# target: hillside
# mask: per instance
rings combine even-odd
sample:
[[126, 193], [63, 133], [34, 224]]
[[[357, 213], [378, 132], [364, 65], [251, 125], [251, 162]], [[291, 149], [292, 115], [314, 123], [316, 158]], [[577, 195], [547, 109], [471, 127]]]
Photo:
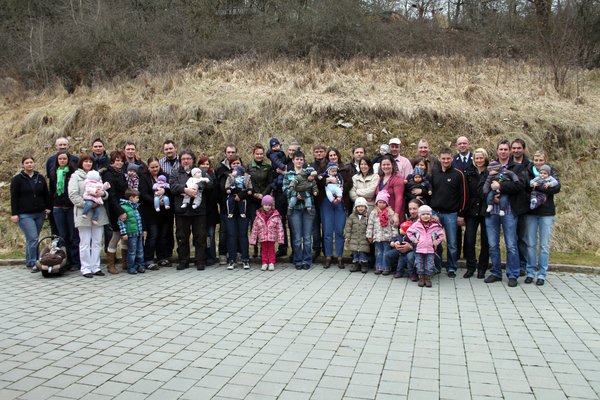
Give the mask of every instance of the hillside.
[[[160, 154], [160, 145], [165, 138], [172, 138], [183, 147], [218, 157], [225, 143], [237, 144], [244, 159], [249, 159], [251, 145], [256, 142], [266, 143], [271, 136], [277, 136], [285, 142], [295, 138], [307, 148], [318, 142], [338, 146], [347, 160], [353, 144], [365, 143], [371, 154], [391, 135], [402, 137], [402, 155], [413, 156], [418, 138], [427, 137], [433, 149], [454, 144], [457, 135], [468, 135], [473, 146], [493, 150], [498, 139], [522, 137], [527, 142], [530, 153], [543, 148], [560, 172], [563, 189], [557, 200], [559, 212], [552, 244], [555, 251], [600, 251], [600, 228], [596, 210], [600, 192], [595, 175], [600, 169], [597, 151], [600, 145], [600, 71], [571, 71], [566, 95], [560, 96], [553, 90], [550, 71], [533, 64], [495, 60], [472, 61], [461, 58], [391, 58], [376, 59], [357, 58], [346, 61], [324, 60], [264, 60], [244, 58], [218, 62], [209, 61], [184, 69], [161, 74], [141, 73], [133, 80], [120, 80], [79, 88], [71, 96], [58, 84], [40, 94], [22, 91], [18, 83], [4, 79], [0, 85], [0, 181], [5, 185], [18, 170], [22, 154], [34, 154], [40, 171], [58, 136], [69, 136], [72, 151], [84, 150], [96, 136], [103, 137], [110, 150], [130, 139], [138, 143], [138, 153], [144, 158]], [[3, 205], [0, 232], [3, 236], [0, 253], [22, 246], [23, 241], [17, 227], [7, 223], [10, 210], [7, 186], [0, 194]], [[340, 119], [353, 125], [350, 129], [336, 126]]]

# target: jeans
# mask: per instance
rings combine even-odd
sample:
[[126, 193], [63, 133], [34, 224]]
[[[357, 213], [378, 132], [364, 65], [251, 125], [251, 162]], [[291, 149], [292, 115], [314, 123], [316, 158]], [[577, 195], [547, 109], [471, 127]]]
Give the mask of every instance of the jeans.
[[81, 274], [94, 273], [100, 270], [100, 255], [102, 247], [102, 238], [104, 230], [103, 226], [94, 225], [90, 226], [82, 226], [78, 227], [80, 240], [79, 248], [81, 266], [80, 270]]
[[[468, 270], [486, 271], [489, 264], [489, 248], [485, 222], [485, 218], [480, 216], [467, 216], [465, 220], [466, 227], [465, 231], [464, 242], [465, 256]], [[481, 247], [478, 260], [476, 254], [476, 248], [477, 232], [479, 228], [480, 234], [480, 243]]]
[[447, 261], [446, 268], [447, 272], [455, 272], [457, 268], [456, 263], [458, 253], [457, 242], [457, 213], [455, 212], [453, 213], [437, 213], [446, 235], [447, 249]]
[[290, 215], [289, 218], [292, 229], [291, 231], [293, 240], [293, 259], [295, 266], [306, 265], [312, 265], [312, 256], [311, 252], [312, 248], [312, 225], [314, 216], [307, 213], [306, 209], [294, 209]]
[[137, 235], [135, 236], [128, 236], [127, 245], [128, 243], [127, 263], [128, 271], [132, 271], [136, 269], [136, 263], [138, 264], [138, 268], [143, 269], [145, 265], [144, 264], [144, 256], [143, 235]]
[[385, 263], [385, 253], [390, 247], [390, 241], [382, 241], [380, 242], [374, 242], [375, 248], [375, 267], [377, 271], [390, 271], [390, 265]]
[[[278, 249], [287, 252], [288, 246], [288, 240], [287, 225], [286, 221], [289, 219], [291, 220], [291, 216], [288, 218], [288, 208], [287, 197], [283, 192], [275, 191], [274, 190], [273, 195], [275, 202], [275, 209], [279, 212], [284, 232], [284, 241], [283, 245], [279, 244]], [[290, 236], [294, 235], [293, 234], [290, 229]], [[292, 226], [291, 221], [289, 225]]]
[[427, 275], [431, 276], [434, 271], [434, 263], [435, 253], [417, 253], [415, 256], [415, 265], [418, 275]]
[[369, 259], [369, 257], [368, 253], [360, 251], [353, 251], [352, 254], [352, 259], [353, 263], [368, 263]]
[[[550, 248], [550, 240], [554, 225], [554, 216], [543, 216], [527, 215], [526, 220], [527, 236], [526, 234], [527, 250], [527, 277], [535, 277], [536, 265], [538, 270], [537, 279], [546, 279], [548, 267]], [[538, 231], [539, 233], [539, 257], [536, 261], [538, 242]]]
[[249, 253], [248, 230], [249, 219], [240, 217], [239, 215], [235, 215], [231, 218], [227, 218], [227, 240], [228, 260], [230, 263], [236, 261], [238, 251], [241, 255], [241, 261], [249, 261]]
[[26, 239], [26, 256], [25, 260], [26, 266], [31, 267], [35, 266], [38, 259], [38, 254], [37, 249], [39, 234], [41, 231], [45, 217], [45, 212], [38, 212], [40, 213], [20, 214], [18, 215], [19, 219], [18, 225], [24, 234]]
[[162, 200], [165, 207], [166, 208], [168, 209], [170, 206], [170, 200], [168, 196], [167, 195], [157, 196], [155, 194], [154, 199], [154, 207], [157, 212], [160, 210], [160, 204], [161, 200]]
[[206, 252], [207, 264], [211, 264], [215, 263], [217, 259], [215, 234], [216, 232], [216, 225], [208, 225], [208, 244]]
[[344, 249], [344, 229], [346, 221], [346, 215], [343, 204], [341, 202], [335, 206], [326, 199], [321, 202], [320, 208], [324, 242], [324, 254], [327, 258], [333, 256], [333, 242], [335, 237], [335, 256], [342, 257]]
[[386, 251], [384, 255], [385, 259], [385, 264], [392, 266], [396, 265], [395, 273], [403, 273], [407, 268], [410, 276], [416, 274], [416, 271], [414, 267], [415, 254], [413, 250], [406, 253], [402, 253], [394, 248], [391, 248]]
[[[100, 205], [96, 204], [93, 200], [84, 200], [84, 206], [82, 212], [82, 216], [89, 218], [88, 214], [90, 210], [91, 212], [92, 210], [92, 220], [97, 221], [98, 221], [100, 213]], [[98, 206], [94, 207], [96, 205]]]
[[509, 279], [513, 278], [518, 279], [520, 270], [519, 263], [519, 259], [517, 247], [517, 223], [518, 217], [511, 213], [507, 213], [504, 217], [496, 213], [486, 217], [486, 228], [488, 239], [490, 256], [492, 263], [491, 273], [498, 278], [502, 278], [500, 244], [500, 227], [502, 226], [507, 253], [506, 270], [506, 274]]
[[67, 257], [68, 265], [74, 268], [80, 269], [79, 240], [79, 234], [74, 224], [74, 207], [54, 207], [52, 215], [56, 225], [57, 233], [64, 241], [67, 252]]

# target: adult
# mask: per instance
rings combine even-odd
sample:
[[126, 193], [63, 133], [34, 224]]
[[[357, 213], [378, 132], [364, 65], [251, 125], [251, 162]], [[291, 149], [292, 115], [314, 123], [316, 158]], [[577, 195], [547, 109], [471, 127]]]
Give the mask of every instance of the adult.
[[[128, 187], [125, 177], [125, 172], [124, 165], [125, 155], [123, 151], [119, 150], [115, 150], [110, 153], [109, 158], [111, 163], [102, 175], [103, 180], [110, 184], [108, 200], [105, 204], [107, 208], [110, 223], [112, 230], [112, 234], [106, 250], [107, 260], [107, 269], [110, 274], [118, 274], [118, 269], [115, 267], [117, 247], [121, 237], [117, 220], [125, 221], [127, 214], [120, 204], [120, 199], [125, 199], [125, 191]], [[121, 245], [122, 266], [124, 270], [127, 269], [127, 259], [128, 255], [127, 242], [123, 241]]]
[[72, 174], [76, 171], [77, 165], [70, 162], [69, 154], [66, 150], [62, 150], [57, 153], [56, 164], [49, 174], [49, 190], [52, 203], [52, 216], [54, 220], [58, 235], [63, 239], [67, 252], [67, 264], [71, 271], [80, 271], [79, 243], [79, 235], [75, 227], [74, 216], [74, 206], [68, 195], [68, 185]]
[[[520, 138], [516, 138], [511, 143], [511, 160], [515, 166], [515, 173], [519, 174], [528, 171], [531, 165], [531, 160], [527, 157], [526, 150], [526, 142]], [[520, 275], [522, 276], [526, 275], [527, 257], [528, 248], [526, 240], [527, 232], [526, 218], [525, 213], [519, 216], [517, 224], [517, 248], [519, 253]], [[527, 181], [525, 187], [529, 186]]]
[[432, 173], [432, 195], [430, 205], [438, 217], [445, 231], [447, 247], [447, 259], [446, 268], [448, 277], [453, 278], [456, 276], [456, 263], [458, 255], [457, 236], [457, 232], [458, 226], [464, 226], [464, 214], [467, 200], [466, 185], [464, 174], [459, 170], [452, 167], [452, 153], [449, 148], [445, 148], [440, 151], [439, 161], [440, 160], [441, 169]]
[[295, 179], [297, 175], [301, 173], [304, 165], [305, 159], [304, 153], [297, 151], [293, 156], [293, 169], [289, 170], [284, 178], [283, 187], [284, 192], [288, 198], [297, 197], [296, 205], [291, 211], [289, 218], [293, 243], [293, 262], [297, 270], [302, 269], [309, 269], [312, 263], [312, 256], [311, 252], [312, 246], [312, 227], [313, 215], [306, 210], [305, 199], [298, 193], [289, 187], [290, 182]]
[[174, 235], [169, 229], [168, 219], [171, 214], [167, 208], [166, 210], [164, 200], [160, 200], [158, 212], [155, 206], [155, 196], [166, 196], [169, 200], [169, 210], [172, 203], [170, 188], [159, 188], [154, 191], [153, 187], [158, 181], [159, 176], [163, 175], [168, 179], [161, 169], [158, 158], [154, 157], [150, 157], [147, 161], [147, 167], [141, 170], [138, 189], [140, 194], [139, 199], [140, 204], [139, 209], [142, 218], [143, 230], [146, 231], [146, 237], [144, 243], [144, 263], [147, 270], [156, 270], [170, 265], [168, 249], [166, 245], [168, 236]]
[[[290, 225], [288, 218], [288, 209], [287, 198], [283, 189], [283, 180], [284, 182], [286, 172], [278, 173], [274, 169], [274, 178], [272, 186], [273, 192], [273, 196], [275, 200], [275, 208], [279, 213], [281, 218], [284, 231], [284, 245], [279, 244], [276, 254], [276, 259], [287, 255], [288, 246], [289, 242], [288, 238], [291, 238], [291, 230], [288, 235], [288, 227]], [[292, 162], [293, 154], [300, 149], [300, 144], [296, 141], [292, 141], [287, 146], [287, 157], [286, 161], [287, 167], [287, 171], [293, 170], [293, 164]]]
[[[314, 211], [313, 226], [312, 249], [313, 250], [312, 257], [314, 262], [321, 252], [323, 248], [320, 212], [320, 203], [326, 194], [321, 191], [315, 200], [314, 205], [315, 213]], [[327, 161], [326, 154], [327, 148], [322, 144], [318, 144], [313, 147], [314, 162], [310, 164], [319, 175], [325, 172]]]
[[[253, 189], [253, 194], [247, 200], [247, 214], [249, 218], [249, 225], [252, 226], [256, 216], [256, 212], [261, 206], [262, 198], [272, 192], [271, 184], [273, 180], [273, 172], [270, 164], [265, 161], [265, 149], [263, 145], [258, 143], [253, 146], [253, 158], [248, 168], [248, 172], [251, 178]], [[253, 249], [253, 258], [257, 258], [258, 250], [256, 244]]]
[[[463, 277], [468, 278], [472, 277], [477, 270], [477, 279], [483, 279], [489, 264], [489, 248], [485, 223], [485, 214], [486, 204], [485, 199], [479, 189], [485, 176], [486, 168], [489, 163], [489, 159], [486, 150], [481, 147], [473, 151], [473, 165], [465, 170], [465, 177], [467, 185], [468, 199], [465, 215], [465, 223], [464, 252], [466, 260], [467, 270]], [[477, 233], [478, 229], [480, 233], [480, 250], [478, 259], [476, 256], [476, 249]]]
[[[452, 160], [452, 167], [457, 169], [464, 173], [465, 173], [467, 169], [473, 166], [473, 162], [469, 139], [465, 136], [458, 136], [456, 143], [457, 152]], [[458, 226], [456, 234], [457, 252], [457, 259], [460, 258], [461, 249], [465, 255], [467, 250], [463, 248], [463, 233], [462, 226]]]
[[374, 173], [371, 161], [367, 158], [362, 158], [359, 163], [359, 172], [352, 176], [353, 185], [349, 193], [350, 198], [354, 201], [359, 197], [365, 198], [370, 210], [375, 204], [376, 190], [379, 179], [379, 176]]
[[[502, 228], [506, 250], [506, 273], [509, 287], [514, 287], [518, 285], [518, 278], [520, 274], [519, 259], [517, 247], [517, 228], [518, 216], [528, 211], [528, 202], [525, 190], [525, 176], [517, 174], [520, 181], [505, 180], [501, 182], [495, 181], [491, 183], [490, 190], [499, 191], [492, 210], [486, 218], [486, 228], [492, 265], [491, 273], [485, 280], [486, 284], [502, 280], [500, 244], [500, 228]], [[503, 139], [498, 142], [496, 149], [498, 162], [506, 169], [517, 173], [520, 169], [510, 158], [510, 141]], [[505, 211], [505, 215], [500, 215], [499, 200], [499, 195], [509, 195], [509, 207]], [[486, 170], [485, 177], [489, 174]], [[483, 183], [486, 180], [482, 178]]]
[[[217, 262], [216, 241], [216, 227], [220, 222], [220, 218], [218, 206], [218, 188], [214, 185], [211, 187], [205, 188], [207, 195], [206, 210], [207, 208], [207, 224], [208, 244], [206, 254], [206, 265], [209, 266], [213, 265]], [[216, 175], [210, 163], [209, 157], [205, 156], [201, 156], [198, 160], [198, 167], [205, 172], [207, 176], [211, 181], [216, 182]]]
[[[402, 176], [404, 178], [413, 173], [413, 168], [410, 162], [407, 158], [400, 155], [401, 140], [398, 138], [392, 138], [389, 142], [390, 153], [394, 159], [397, 164], [399, 172]], [[404, 215], [404, 213], [401, 214]]]
[[392, 155], [386, 153], [383, 157], [380, 163], [379, 174], [375, 195], [384, 190], [389, 194], [389, 204], [395, 214], [394, 216], [393, 225], [397, 227], [402, 222], [405, 220], [404, 202], [404, 178], [398, 170], [398, 165]]
[[[175, 211], [176, 235], [178, 246], [177, 250], [178, 254], [178, 270], [183, 270], [188, 268], [190, 263], [190, 235], [193, 235], [193, 242], [195, 249], [195, 265], [198, 270], [204, 270], [206, 266], [207, 226], [207, 210], [206, 206], [208, 193], [204, 189], [212, 187], [214, 183], [209, 177], [209, 182], [201, 182], [199, 189], [195, 187], [189, 188], [186, 185], [187, 180], [191, 177], [191, 170], [196, 164], [196, 157], [192, 150], [186, 149], [181, 151], [179, 155], [180, 165], [179, 169], [172, 171], [169, 181], [172, 193], [174, 198], [173, 205]], [[184, 193], [191, 197], [202, 196], [202, 202], [197, 208], [189, 207], [182, 208], [183, 198]], [[205, 171], [202, 171], [202, 177], [208, 177]]]
[[[528, 212], [525, 216], [527, 252], [527, 276], [524, 283], [532, 283], [536, 275], [537, 268], [537, 276], [536, 285], [544, 285], [547, 275], [550, 250], [550, 240], [554, 225], [556, 210], [554, 200], [554, 195], [560, 192], [560, 180], [557, 172], [548, 162], [545, 152], [541, 151], [537, 151], [533, 157], [533, 162], [528, 169], [528, 178], [532, 179], [539, 175], [539, 170], [544, 169], [549, 170], [551, 175], [558, 181], [558, 185], [553, 187], [547, 186], [538, 186], [534, 189], [541, 192], [546, 195], [546, 201], [540, 206]], [[538, 252], [538, 242], [539, 244], [539, 257], [536, 257]]]
[[128, 165], [133, 164], [137, 165], [139, 167], [145, 167], [145, 163], [141, 160], [137, 153], [136, 143], [129, 141], [123, 146], [123, 151], [125, 155], [124, 164], [126, 169]]
[[[164, 156], [159, 160], [160, 167], [167, 179], [169, 178], [172, 172], [178, 170], [180, 165], [177, 150], [177, 146], [173, 140], [168, 139], [163, 142], [163, 152]], [[164, 218], [167, 225], [167, 236], [164, 245], [166, 248], [166, 253], [169, 259], [171, 258], [175, 245], [174, 234], [174, 208], [170, 208], [169, 210], [165, 210]]]
[[441, 169], [439, 160], [436, 156], [431, 153], [429, 144], [426, 139], [423, 138], [419, 140], [417, 147], [417, 154], [414, 158], [410, 160], [411, 164], [414, 168], [417, 163], [422, 160], [425, 160], [427, 167], [426, 173], [430, 175], [432, 174], [433, 170], [437, 170]]
[[225, 183], [227, 177], [231, 171], [230, 163], [229, 159], [237, 155], [237, 146], [230, 144], [225, 147], [224, 152], [225, 157], [220, 161], [215, 171], [215, 175], [216, 179], [215, 184], [218, 194], [220, 223], [219, 234], [219, 243], [218, 247], [219, 259], [219, 264], [223, 265], [227, 264], [227, 218], [226, 193], [220, 189], [225, 186]]
[[366, 153], [365, 150], [364, 146], [358, 145], [359, 146], [354, 146], [352, 149], [352, 160], [348, 163], [348, 167], [349, 165], [351, 171], [351, 175], [353, 176], [359, 172], [359, 166], [360, 160], [364, 158]]
[[[409, 273], [409, 279], [415, 283], [418, 279], [414, 265], [414, 261], [415, 257], [413, 245], [407, 240], [402, 241], [394, 241], [393, 247], [385, 251], [384, 255], [385, 265], [391, 267], [391, 269], [395, 271], [400, 257], [406, 257], [406, 262]], [[418, 208], [424, 203], [419, 199], [413, 199], [408, 202], [408, 211], [407, 220], [415, 223], [418, 219]], [[396, 274], [393, 277], [401, 277]]]
[[100, 172], [102, 174], [106, 168], [110, 165], [110, 160], [108, 154], [106, 153], [105, 146], [104, 142], [99, 138], [95, 138], [92, 143], [92, 151], [91, 155], [93, 162], [93, 169]]
[[[78, 231], [79, 235], [79, 254], [81, 266], [80, 273], [87, 278], [92, 278], [94, 275], [99, 276], [105, 276], [100, 267], [100, 256], [102, 248], [102, 238], [105, 225], [109, 224], [109, 220], [106, 207], [99, 206], [99, 217], [96, 224], [93, 224], [90, 218], [83, 218], [82, 213], [84, 205], [85, 181], [87, 173], [93, 170], [94, 164], [93, 157], [88, 154], [82, 154], [79, 158], [78, 168], [71, 176], [68, 187], [68, 195], [75, 208], [74, 224]], [[96, 195], [102, 198], [106, 205], [109, 194], [106, 190], [97, 190]], [[113, 256], [113, 269], [115, 269]]]
[[76, 166], [79, 161], [78, 157], [68, 152], [69, 148], [69, 142], [67, 138], [63, 137], [59, 137], [55, 142], [56, 153], [49, 157], [46, 161], [46, 176], [50, 176], [51, 171], [52, 171], [56, 168], [57, 158], [59, 152], [63, 151], [67, 152], [70, 164]]
[[31, 268], [31, 272], [39, 272], [35, 264], [38, 259], [37, 244], [38, 240], [46, 215], [50, 213], [51, 203], [49, 191], [46, 181], [42, 175], [34, 169], [35, 162], [32, 156], [24, 156], [21, 162], [22, 168], [21, 172], [14, 176], [11, 181], [10, 191], [11, 203], [11, 222], [18, 224], [26, 239], [26, 251], [25, 264], [27, 268]]

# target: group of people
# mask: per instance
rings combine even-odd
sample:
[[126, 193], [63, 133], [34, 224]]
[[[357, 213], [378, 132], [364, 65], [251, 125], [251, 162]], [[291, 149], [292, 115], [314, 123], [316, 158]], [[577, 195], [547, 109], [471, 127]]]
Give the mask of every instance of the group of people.
[[[162, 143], [163, 158], [151, 157], [141, 162], [134, 143], [128, 141], [123, 148], [107, 153], [102, 139], [94, 139], [91, 153], [75, 156], [69, 152], [67, 138], [56, 139], [57, 152], [46, 160], [46, 178], [35, 170], [33, 157], [22, 157], [22, 171], [11, 179], [11, 220], [19, 225], [26, 238], [26, 266], [36, 272], [37, 242], [45, 217], [50, 216], [52, 231], [64, 240], [70, 270], [79, 270], [84, 277], [103, 276], [99, 260], [104, 243], [108, 273], [117, 274], [117, 248], [120, 241], [124, 271], [135, 274], [168, 266], [176, 246], [178, 270], [189, 268], [191, 263], [200, 271], [217, 262], [233, 270], [238, 264], [249, 270], [250, 250], [256, 259], [260, 248], [261, 270], [274, 270], [277, 258], [285, 257], [291, 247], [291, 261], [297, 270], [310, 268], [317, 257], [324, 255], [324, 269], [335, 263], [344, 269], [344, 249], [352, 252], [351, 272], [367, 272], [374, 266], [374, 274], [406, 276], [420, 286], [431, 287], [431, 276], [442, 270], [442, 242], [447, 246], [446, 271], [449, 278], [456, 278], [457, 260], [463, 251], [467, 267], [464, 278], [476, 276], [488, 283], [502, 280], [500, 242], [500, 227], [504, 236], [508, 285], [514, 288], [520, 275], [526, 275], [525, 283], [545, 284], [555, 212], [554, 195], [560, 191], [560, 179], [543, 151], [535, 151], [532, 161], [526, 155], [526, 143], [520, 139], [498, 141], [493, 162], [483, 148], [472, 150], [467, 137], [458, 137], [455, 151], [445, 147], [435, 156], [424, 138], [419, 141], [416, 156], [409, 158], [400, 155], [401, 139], [392, 137], [373, 158], [367, 156], [364, 145], [352, 148], [352, 160], [345, 164], [338, 149], [316, 144], [312, 149], [313, 161], [309, 161], [297, 142], [290, 142], [285, 150], [277, 137], [253, 147], [250, 161], [244, 164], [235, 145], [226, 146], [223, 159], [213, 165], [207, 156], [198, 157], [190, 148], [179, 151], [173, 139]], [[195, 251], [191, 257], [190, 238]], [[491, 260], [491, 272], [485, 276]], [[480, 241], [477, 255], [477, 235]]]

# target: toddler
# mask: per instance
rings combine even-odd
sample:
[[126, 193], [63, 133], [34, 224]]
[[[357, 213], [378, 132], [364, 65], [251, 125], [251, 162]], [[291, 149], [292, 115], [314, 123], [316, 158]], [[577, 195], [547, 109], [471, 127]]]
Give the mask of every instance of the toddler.
[[338, 166], [337, 163], [329, 162], [324, 173], [320, 175], [319, 179], [335, 178], [336, 182], [326, 182], [325, 187], [326, 195], [328, 199], [334, 206], [338, 204], [342, 201], [343, 189], [343, 180], [341, 176], [337, 174], [338, 170]]
[[[424, 201], [430, 198], [432, 194], [431, 184], [426, 173], [425, 174], [425, 169], [419, 166], [415, 166], [413, 174], [407, 176], [407, 178], [405, 181], [405, 191], [407, 198], [409, 201], [415, 198], [417, 198]], [[413, 189], [421, 189], [421, 194], [412, 194]]]
[[[306, 208], [308, 214], [311, 215], [313, 206], [312, 202], [311, 193], [316, 199], [318, 192], [316, 181], [317, 173], [314, 168], [310, 166], [306, 168], [291, 181], [289, 185], [290, 189], [293, 190], [303, 198]], [[291, 214], [298, 200], [297, 196], [293, 196], [288, 201], [288, 214]]]
[[[228, 218], [233, 218], [237, 204], [241, 219], [242, 218], [246, 218], [246, 195], [252, 195], [252, 183], [249, 175], [242, 165], [233, 167], [225, 182], [227, 198], [227, 208]], [[236, 195], [242, 194], [243, 192], [245, 196], [237, 196], [241, 199], [236, 202]]]
[[[399, 235], [392, 239], [390, 245], [394, 250], [398, 252], [398, 259], [394, 276], [394, 278], [402, 278], [405, 274], [405, 272], [408, 268], [409, 277], [412, 281], [416, 281], [416, 273], [414, 270], [414, 252], [402, 253], [397, 250], [395, 250], [397, 245], [408, 243], [411, 244], [406, 235], [407, 230], [413, 225], [413, 221], [409, 220], [402, 223], [399, 228]], [[386, 264], [392, 265], [391, 263], [386, 261]], [[387, 257], [388, 252], [386, 252]]]
[[375, 207], [369, 215], [366, 236], [369, 242], [375, 244], [375, 254], [376, 258], [375, 263], [375, 274], [389, 275], [391, 266], [385, 265], [384, 253], [389, 246], [390, 242], [394, 235], [393, 221], [395, 213], [389, 205], [389, 195], [387, 191], [383, 190], [378, 193], [375, 202]]
[[255, 245], [260, 242], [262, 263], [261, 270], [263, 271], [267, 270], [272, 271], [275, 269], [276, 256], [275, 251], [275, 241], [281, 245], [284, 243], [284, 234], [282, 221], [278, 211], [274, 209], [274, 201], [273, 197], [269, 195], [265, 195], [262, 199], [261, 203], [261, 207], [256, 213], [256, 217], [253, 224], [249, 241], [250, 245]]
[[93, 210], [92, 219], [92, 224], [97, 225], [100, 212], [100, 208], [97, 207], [103, 204], [103, 201], [101, 197], [96, 195], [98, 189], [105, 191], [110, 188], [110, 184], [107, 182], [103, 183], [101, 179], [98, 171], [92, 170], [86, 174], [86, 178], [84, 182], [85, 187], [83, 196], [84, 202], [84, 206], [82, 212], [82, 218], [87, 219], [89, 211]]
[[[186, 184], [186, 188], [197, 188], [198, 190], [191, 207], [194, 209], [198, 208], [201, 204], [202, 200], [203, 185], [200, 184], [209, 182], [209, 178], [203, 176], [203, 171], [199, 168], [193, 168], [191, 171], [191, 177], [187, 179]], [[183, 201], [181, 207], [183, 209], [187, 208], [187, 207], [191, 201], [191, 197], [184, 192], [182, 193]]]
[[139, 186], [139, 175], [138, 177], [139, 166], [136, 164], [132, 162], [127, 165], [126, 179], [128, 188], [138, 190]]
[[427, 204], [419, 207], [418, 213], [419, 219], [407, 229], [407, 236], [410, 241], [416, 245], [415, 253], [415, 265], [419, 276], [418, 287], [432, 287], [431, 278], [434, 270], [435, 260], [435, 251], [437, 246], [441, 243], [445, 236], [444, 231], [441, 225], [437, 220], [432, 218], [432, 210]]
[[281, 150], [281, 144], [278, 139], [273, 137], [269, 142], [269, 149], [266, 154], [267, 158], [271, 161], [271, 164], [278, 174], [285, 174], [287, 171], [287, 157], [283, 150]]
[[362, 197], [359, 197], [355, 200], [353, 213], [349, 216], [344, 229], [344, 235], [346, 244], [346, 248], [352, 252], [352, 260], [353, 264], [349, 272], [356, 272], [360, 270], [363, 273], [368, 272], [368, 266], [370, 246], [366, 236], [368, 220], [368, 205], [366, 199]]
[[167, 178], [163, 175], [159, 175], [156, 182], [152, 187], [154, 191], [154, 206], [156, 211], [159, 212], [160, 210], [160, 203], [162, 199], [165, 209], [170, 209], [170, 202], [169, 198], [166, 194], [158, 195], [157, 191], [160, 189], [169, 189], [170, 187], [169, 183], [167, 182]]
[[534, 209], [540, 206], [545, 203], [547, 197], [545, 193], [536, 190], [536, 188], [541, 187], [545, 188], [554, 187], [558, 185], [558, 181], [553, 177], [551, 175], [551, 166], [544, 164], [538, 170], [539, 175], [530, 181], [530, 185], [533, 189], [530, 195], [530, 209]]
[[487, 207], [486, 212], [489, 213], [493, 210], [494, 199], [497, 194], [499, 194], [499, 209], [500, 207], [499, 215], [504, 216], [509, 203], [508, 200], [508, 195], [499, 193], [500, 191], [494, 191], [490, 189], [491, 183], [495, 181], [500, 182], [511, 180], [515, 182], [519, 180], [516, 174], [509, 170], [504, 169], [500, 162], [496, 161], [492, 161], [487, 167], [489, 174], [483, 187], [483, 193], [487, 195], [486, 201]]
[[144, 273], [145, 271], [144, 261], [143, 232], [141, 216], [138, 209], [139, 205], [139, 192], [134, 189], [127, 189], [125, 192], [125, 199], [120, 199], [120, 205], [126, 213], [126, 217], [125, 221], [117, 220], [122, 240], [127, 242], [127, 271], [129, 274]]

